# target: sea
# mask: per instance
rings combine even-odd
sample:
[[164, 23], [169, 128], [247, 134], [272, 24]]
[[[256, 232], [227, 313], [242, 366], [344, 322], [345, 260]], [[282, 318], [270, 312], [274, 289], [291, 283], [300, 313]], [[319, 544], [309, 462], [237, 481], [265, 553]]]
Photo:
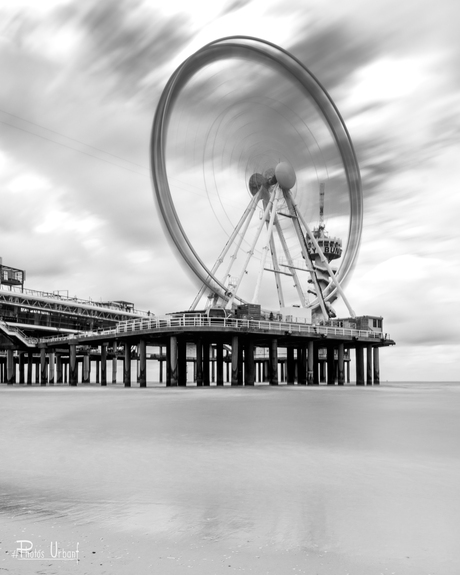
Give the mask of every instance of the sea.
[[[0, 571], [11, 573], [124, 573], [135, 575], [173, 573], [216, 574], [238, 572], [378, 575], [383, 573], [458, 575], [460, 568], [460, 382], [397, 382], [371, 386], [284, 386], [169, 388], [151, 382], [147, 388], [108, 385], [0, 386]], [[80, 560], [66, 562], [49, 555], [48, 538], [69, 551], [78, 549]], [[45, 545], [41, 560], [21, 561], [16, 549], [32, 545]]]

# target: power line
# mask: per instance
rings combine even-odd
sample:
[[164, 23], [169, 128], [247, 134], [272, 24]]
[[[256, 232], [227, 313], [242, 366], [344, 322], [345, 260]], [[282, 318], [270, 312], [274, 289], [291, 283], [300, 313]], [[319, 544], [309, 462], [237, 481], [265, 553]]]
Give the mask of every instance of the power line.
[[[52, 138], [9, 122], [0, 119], [0, 123], [8, 126], [25, 133], [50, 142], [57, 145], [70, 149], [79, 153], [129, 171], [145, 177], [148, 174], [121, 164], [83, 150], [71, 145], [60, 142]], [[148, 168], [125, 159], [121, 157], [91, 145], [85, 143], [79, 140], [67, 136], [57, 131], [50, 129], [4, 110], [0, 108], [0, 112], [6, 115], [37, 127], [48, 132], [59, 136], [68, 140], [79, 144], [88, 148], [102, 153], [132, 166], [139, 168], [148, 172]], [[175, 181], [175, 186], [191, 194], [203, 197], [208, 195], [199, 187], [179, 179], [175, 177], [171, 177], [171, 181]], [[200, 191], [195, 191], [190, 188], [194, 188]]]
[[122, 165], [100, 157], [85, 151], [79, 149], [69, 145], [67, 145], [42, 135], [36, 133], [26, 129], [4, 121], [5, 120], [0, 120], [0, 123], [21, 131], [35, 136], [42, 139], [78, 152], [84, 155], [103, 161], [107, 163], [127, 170], [140, 175], [145, 176], [146, 174]]
[[[72, 141], [91, 149], [95, 150], [112, 157], [142, 169], [148, 170], [148, 168], [142, 165], [132, 162], [121, 157], [96, 147], [88, 144], [79, 140], [65, 135], [60, 132], [50, 129], [46, 127], [4, 110], [0, 108], [0, 112], [1, 112], [9, 116], [37, 127], [46, 131], [57, 135], [68, 140]], [[22, 128], [17, 129], [22, 129], [27, 132], [39, 136], [36, 133]], [[54, 140], [50, 140], [57, 144], [64, 145]], [[7, 124], [13, 127], [18, 127], [13, 124]], [[72, 149], [80, 150], [72, 147]]]

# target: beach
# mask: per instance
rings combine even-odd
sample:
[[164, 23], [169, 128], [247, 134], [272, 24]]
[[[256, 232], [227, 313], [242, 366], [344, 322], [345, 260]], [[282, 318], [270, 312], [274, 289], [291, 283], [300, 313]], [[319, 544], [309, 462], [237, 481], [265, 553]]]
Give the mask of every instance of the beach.
[[[237, 572], [371, 575], [383, 573], [453, 575], [459, 573], [460, 471], [458, 440], [460, 429], [460, 386], [453, 383], [396, 383], [370, 387], [257, 386], [253, 388], [186, 388], [99, 386], [0, 386], [0, 459], [1, 463], [0, 572], [13, 573], [217, 574]], [[31, 547], [38, 557], [14, 556], [17, 549]]]

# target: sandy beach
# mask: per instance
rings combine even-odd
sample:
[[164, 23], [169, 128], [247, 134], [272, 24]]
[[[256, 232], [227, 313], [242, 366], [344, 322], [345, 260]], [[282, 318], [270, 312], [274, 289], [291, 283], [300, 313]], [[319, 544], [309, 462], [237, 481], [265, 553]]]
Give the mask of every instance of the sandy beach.
[[[453, 384], [404, 384], [367, 388], [271, 388], [263, 386], [252, 389], [195, 389], [135, 388], [83, 386], [77, 388], [0, 386], [1, 466], [0, 571], [8, 573], [174, 574], [179, 573], [216, 574], [236, 572], [372, 575], [384, 573], [457, 575], [460, 565], [456, 531], [460, 520], [460, 468], [458, 452], [460, 388]], [[17, 548], [32, 546], [38, 557], [28, 560], [14, 556]], [[55, 558], [58, 551], [69, 557], [78, 550], [78, 561]]]

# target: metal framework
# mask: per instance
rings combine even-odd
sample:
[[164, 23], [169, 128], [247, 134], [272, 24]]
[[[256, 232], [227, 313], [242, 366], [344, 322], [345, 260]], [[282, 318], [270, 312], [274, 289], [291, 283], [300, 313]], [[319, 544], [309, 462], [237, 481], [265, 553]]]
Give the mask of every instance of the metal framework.
[[0, 303], [15, 307], [44, 312], [50, 312], [62, 315], [66, 315], [117, 322], [128, 318], [145, 317], [149, 313], [136, 310], [130, 311], [125, 311], [112, 307], [105, 306], [96, 302], [81, 300], [73, 300], [56, 296], [49, 294], [47, 297], [40, 292], [31, 290], [27, 290], [27, 292], [18, 292], [6, 290], [0, 290]]

